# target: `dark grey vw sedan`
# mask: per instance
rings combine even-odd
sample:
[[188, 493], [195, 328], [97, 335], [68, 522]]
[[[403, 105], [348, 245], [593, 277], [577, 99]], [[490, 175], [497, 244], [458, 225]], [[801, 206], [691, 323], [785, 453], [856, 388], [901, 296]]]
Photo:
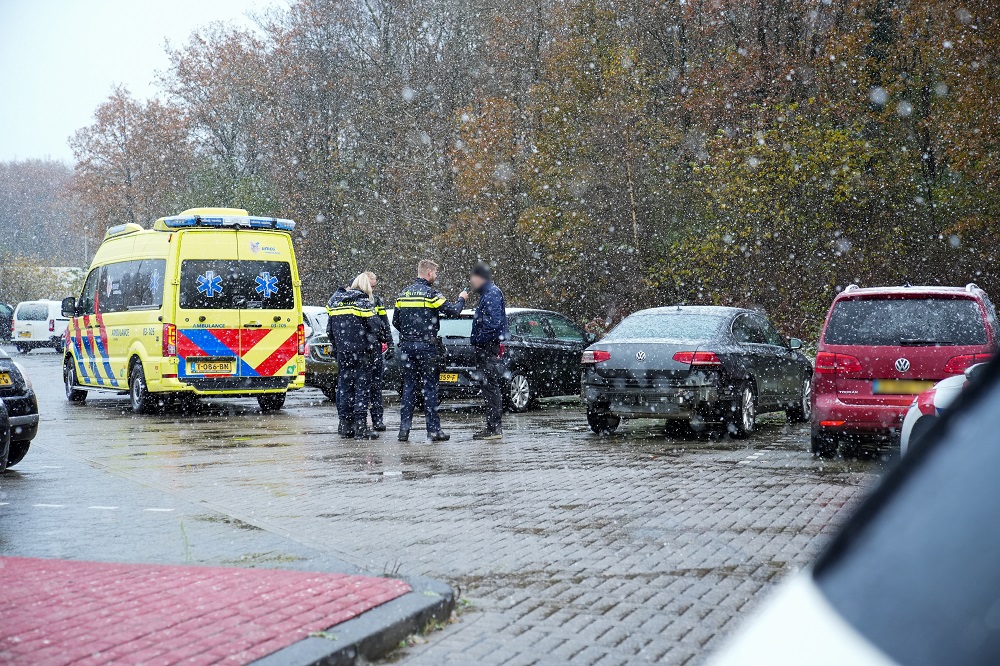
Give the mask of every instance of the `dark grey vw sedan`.
[[754, 431], [757, 414], [785, 410], [790, 421], [803, 422], [810, 419], [811, 362], [800, 352], [801, 340], [783, 338], [763, 314], [746, 309], [709, 306], [673, 306], [639, 311], [627, 317], [599, 342], [592, 345], [583, 353], [583, 391], [589, 425], [597, 434], [611, 434], [624, 418], [646, 418], [688, 422], [696, 426], [724, 425], [734, 437], [746, 437]]

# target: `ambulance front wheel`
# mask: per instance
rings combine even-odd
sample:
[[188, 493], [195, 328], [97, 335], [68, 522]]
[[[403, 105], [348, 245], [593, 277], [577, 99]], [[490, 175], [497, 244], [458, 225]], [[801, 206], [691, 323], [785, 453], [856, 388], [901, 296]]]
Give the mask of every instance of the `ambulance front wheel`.
[[157, 403], [156, 399], [149, 393], [141, 361], [136, 360], [133, 365], [129, 377], [129, 394], [132, 411], [137, 414], [149, 414], [155, 411]]
[[286, 398], [286, 393], [266, 393], [258, 396], [257, 398], [261, 411], [266, 412], [276, 411], [282, 409]]

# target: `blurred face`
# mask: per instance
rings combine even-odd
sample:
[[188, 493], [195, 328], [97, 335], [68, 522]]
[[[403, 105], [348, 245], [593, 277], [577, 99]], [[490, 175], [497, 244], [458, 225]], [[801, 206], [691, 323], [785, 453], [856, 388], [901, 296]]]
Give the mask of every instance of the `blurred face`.
[[438, 273], [438, 268], [429, 268], [423, 276], [428, 282], [433, 284], [436, 280]]
[[476, 290], [481, 289], [486, 282], [484, 278], [478, 275], [474, 274], [470, 276], [470, 285]]
[[370, 281], [371, 287], [373, 292], [377, 289], [378, 283], [376, 278], [371, 278]]

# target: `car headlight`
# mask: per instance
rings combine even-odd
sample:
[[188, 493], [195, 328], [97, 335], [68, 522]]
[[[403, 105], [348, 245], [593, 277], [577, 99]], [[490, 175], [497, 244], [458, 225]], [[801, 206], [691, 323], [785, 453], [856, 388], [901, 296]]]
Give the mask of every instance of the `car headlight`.
[[25, 369], [20, 363], [14, 361], [14, 366], [18, 369], [25, 383], [29, 389], [33, 390], [33, 385], [30, 378]]

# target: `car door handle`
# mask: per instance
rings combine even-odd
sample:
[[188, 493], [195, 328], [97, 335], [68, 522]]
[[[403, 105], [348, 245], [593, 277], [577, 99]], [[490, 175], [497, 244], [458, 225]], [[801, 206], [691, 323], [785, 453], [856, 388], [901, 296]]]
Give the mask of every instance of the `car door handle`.
[[243, 325], [244, 328], [255, 329], [262, 328], [262, 324], [259, 322], [253, 321], [255, 322], [248, 322]]

